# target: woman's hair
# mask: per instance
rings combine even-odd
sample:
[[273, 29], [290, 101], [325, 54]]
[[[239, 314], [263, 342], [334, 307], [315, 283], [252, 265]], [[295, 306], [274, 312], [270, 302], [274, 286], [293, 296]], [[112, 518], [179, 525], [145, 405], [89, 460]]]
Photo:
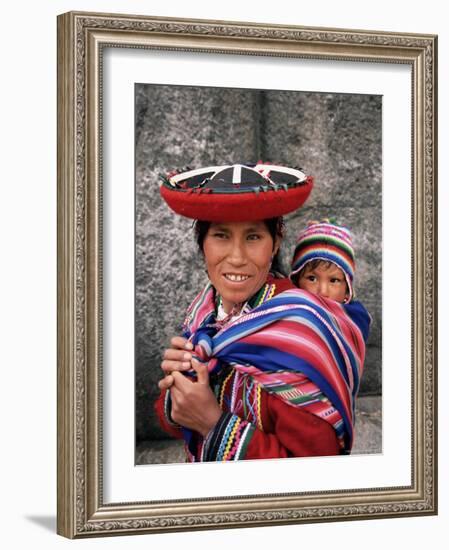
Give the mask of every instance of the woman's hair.
[[[195, 220], [194, 225], [195, 238], [200, 251], [204, 254], [204, 241], [211, 223], [207, 221]], [[284, 224], [282, 217], [276, 217], [264, 220], [263, 220], [273, 240], [273, 247], [276, 237], [281, 237], [282, 239]], [[279, 273], [285, 276], [285, 274], [282, 268], [280, 260], [280, 247], [272, 260], [271, 268], [270, 271]]]

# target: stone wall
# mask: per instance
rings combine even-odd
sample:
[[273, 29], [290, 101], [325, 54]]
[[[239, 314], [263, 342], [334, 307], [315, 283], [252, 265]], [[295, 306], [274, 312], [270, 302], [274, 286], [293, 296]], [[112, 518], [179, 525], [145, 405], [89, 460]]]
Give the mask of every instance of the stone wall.
[[153, 85], [136, 85], [136, 436], [138, 441], [165, 437], [154, 416], [153, 403], [158, 391], [161, 356], [171, 337], [179, 332], [185, 308], [207, 280], [203, 264], [193, 240], [192, 222], [174, 215], [161, 200], [158, 192], [159, 176], [177, 168], [262, 161], [301, 167], [316, 179], [310, 199], [302, 209], [286, 217], [287, 234], [283, 244], [283, 264], [287, 270], [298, 231], [311, 219], [333, 217], [352, 229], [356, 254], [356, 295], [367, 307], [373, 318], [361, 388], [361, 395], [381, 395], [382, 267], [382, 100], [380, 96], [281, 91], [233, 89]]

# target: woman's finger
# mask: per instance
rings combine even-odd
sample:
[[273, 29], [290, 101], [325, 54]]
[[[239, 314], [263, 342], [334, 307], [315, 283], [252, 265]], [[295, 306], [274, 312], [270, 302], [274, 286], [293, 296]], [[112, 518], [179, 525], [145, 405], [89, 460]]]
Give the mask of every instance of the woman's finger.
[[169, 348], [164, 351], [164, 355], [163, 358], [166, 359], [177, 361], [190, 361], [192, 357], [191, 353], [187, 351], [170, 348]]
[[175, 371], [186, 371], [190, 369], [191, 367], [191, 362], [189, 361], [182, 361], [184, 362], [179, 361], [166, 360], [162, 361], [161, 366], [162, 370], [167, 374], [168, 374]]
[[165, 390], [170, 388], [171, 387], [172, 387], [174, 380], [172, 376], [170, 375], [169, 375], [165, 377], [158, 382], [158, 385], [161, 390]]
[[184, 393], [190, 390], [191, 389], [191, 385], [195, 383], [194, 381], [190, 379], [190, 377], [183, 375], [181, 372], [177, 371], [173, 371], [172, 375], [173, 377], [173, 384], [180, 393]]
[[193, 346], [191, 342], [189, 342], [186, 338], [178, 336], [176, 336], [171, 339], [171, 347], [176, 349], [183, 350], [193, 350]]
[[209, 385], [209, 374], [208, 369], [206, 364], [201, 363], [194, 359], [192, 359], [191, 363], [193, 368], [197, 374], [197, 381], [201, 384]]

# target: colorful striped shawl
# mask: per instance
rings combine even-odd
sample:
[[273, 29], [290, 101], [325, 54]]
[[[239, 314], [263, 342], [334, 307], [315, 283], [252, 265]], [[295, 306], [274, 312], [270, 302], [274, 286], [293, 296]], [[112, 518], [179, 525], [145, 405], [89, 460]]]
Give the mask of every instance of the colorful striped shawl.
[[210, 373], [216, 373], [225, 363], [248, 374], [267, 391], [294, 406], [306, 406], [308, 411], [321, 417], [333, 425], [344, 451], [349, 451], [352, 446], [355, 398], [358, 391], [365, 355], [365, 345], [371, 319], [361, 302], [343, 304], [313, 295], [306, 291], [295, 289], [284, 291], [223, 327], [215, 321], [215, 290], [209, 283], [191, 304], [184, 325], [184, 335], [189, 338], [195, 346], [195, 353], [201, 361], [207, 362]]

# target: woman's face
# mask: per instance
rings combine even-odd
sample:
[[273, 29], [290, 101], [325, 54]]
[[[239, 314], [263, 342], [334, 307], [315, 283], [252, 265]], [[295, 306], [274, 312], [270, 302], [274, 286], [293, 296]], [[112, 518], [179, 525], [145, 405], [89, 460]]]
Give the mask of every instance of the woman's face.
[[273, 255], [277, 252], [280, 242], [277, 237], [275, 243], [266, 225], [262, 220], [256, 222], [245, 222], [211, 223], [204, 240], [203, 247], [206, 265], [210, 281], [221, 296], [224, 309], [228, 314], [235, 304], [245, 302], [260, 289], [265, 282], [270, 268]]

